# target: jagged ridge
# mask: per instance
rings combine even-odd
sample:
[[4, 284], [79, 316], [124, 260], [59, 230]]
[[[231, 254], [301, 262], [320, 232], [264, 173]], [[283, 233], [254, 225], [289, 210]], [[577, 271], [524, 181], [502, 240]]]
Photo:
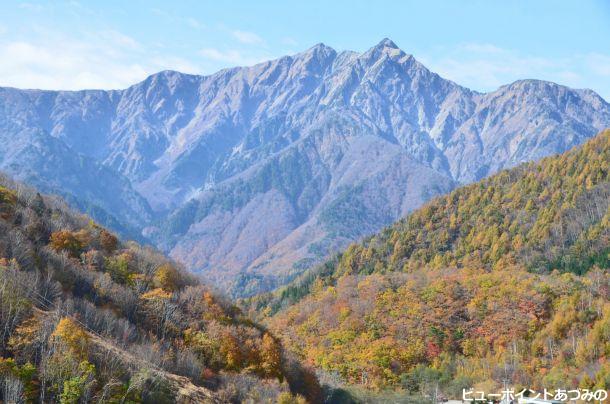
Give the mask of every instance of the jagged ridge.
[[238, 294], [269, 288], [287, 281], [330, 252], [397, 219], [435, 195], [445, 193], [458, 184], [473, 181], [507, 167], [567, 150], [610, 124], [610, 106], [591, 90], [573, 90], [556, 84], [533, 80], [519, 81], [487, 94], [476, 93], [438, 76], [386, 39], [362, 54], [336, 51], [320, 43], [305, 52], [248, 67], [227, 69], [210, 76], [193, 76], [170, 71], [158, 73], [125, 90], [64, 92], [0, 89], [0, 136], [5, 147], [0, 152], [0, 168], [49, 191], [61, 193], [106, 221], [122, 224], [125, 232], [135, 228], [192, 269], [201, 272], [217, 284], [232, 284], [238, 277]]

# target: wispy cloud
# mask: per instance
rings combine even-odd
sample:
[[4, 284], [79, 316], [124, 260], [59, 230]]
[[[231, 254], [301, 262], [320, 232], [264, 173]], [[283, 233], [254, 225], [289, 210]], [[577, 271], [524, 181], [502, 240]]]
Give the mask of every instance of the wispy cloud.
[[204, 57], [216, 61], [239, 63], [243, 58], [240, 52], [233, 50], [222, 51], [215, 48], [205, 48], [200, 51], [200, 54]]
[[468, 43], [459, 46], [448, 52], [443, 52], [441, 57], [427, 56], [422, 57], [423, 62], [436, 72], [461, 84], [478, 89], [489, 90], [494, 89], [508, 81], [511, 77], [518, 78], [535, 78], [537, 72], [546, 71], [554, 67], [554, 62], [540, 57], [520, 55], [512, 51], [503, 49], [490, 44]]
[[222, 50], [215, 48], [204, 48], [199, 51], [201, 56], [209, 60], [231, 65], [250, 65], [258, 63], [269, 58], [269, 56], [263, 55], [257, 56], [247, 55], [240, 51], [235, 49]]
[[290, 37], [285, 37], [281, 39], [281, 43], [285, 45], [291, 46], [295, 46], [299, 44], [298, 43], [294, 38]]
[[243, 44], [254, 45], [259, 45], [264, 43], [263, 39], [256, 34], [251, 32], [238, 30], [234, 30], [232, 33], [233, 37]]
[[187, 24], [192, 28], [196, 29], [200, 29], [204, 28], [204, 24], [195, 18], [191, 17], [190, 17], [186, 19]]
[[117, 31], [110, 31], [88, 34], [77, 40], [73, 38], [50, 34], [36, 40], [12, 41], [0, 42], [0, 85], [28, 88], [54, 89], [115, 88], [124, 88], [144, 78], [148, 75], [164, 69], [176, 69], [187, 72], [198, 72], [198, 68], [189, 61], [175, 57], [150, 53], [134, 39]]
[[[587, 87], [586, 83], [590, 82], [589, 78], [599, 76], [610, 77], [610, 56], [601, 54], [585, 54], [566, 57], [551, 58], [525, 54], [509, 49], [505, 49], [492, 44], [482, 43], [464, 43], [452, 49], [440, 49], [432, 53], [417, 56], [425, 65], [442, 76], [468, 87], [482, 91], [489, 91], [516, 80], [534, 78], [552, 81], [578, 88]], [[610, 88], [600, 88], [596, 89], [605, 97], [609, 96]]]
[[115, 30], [107, 30], [101, 32], [100, 36], [103, 40], [107, 41], [120, 49], [129, 49], [133, 50], [140, 49], [141, 45], [134, 38]]

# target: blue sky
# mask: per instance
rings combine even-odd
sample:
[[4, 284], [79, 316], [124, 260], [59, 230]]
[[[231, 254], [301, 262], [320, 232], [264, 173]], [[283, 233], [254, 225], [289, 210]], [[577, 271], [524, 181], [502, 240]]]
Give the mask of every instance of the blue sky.
[[301, 51], [321, 42], [340, 50], [364, 51], [387, 36], [434, 71], [465, 86], [482, 91], [492, 90], [503, 84], [525, 78], [545, 79], [580, 88], [592, 88], [610, 101], [610, 0], [534, 0], [358, 1], [150, 1], [139, 0], [73, 1], [3, 0], [0, 6], [0, 85], [28, 88], [64, 89], [101, 88], [124, 88], [159, 70], [172, 69], [191, 73], [210, 74], [224, 67], [253, 64], [260, 61]]

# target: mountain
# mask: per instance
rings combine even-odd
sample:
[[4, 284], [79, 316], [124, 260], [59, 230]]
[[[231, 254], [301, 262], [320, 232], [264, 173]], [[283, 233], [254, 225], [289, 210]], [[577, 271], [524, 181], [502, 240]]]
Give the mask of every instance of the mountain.
[[322, 394], [315, 375], [302, 366], [283, 349], [278, 339], [261, 326], [248, 319], [230, 302], [158, 252], [131, 242], [122, 242], [113, 234], [83, 215], [74, 213], [57, 197], [43, 196], [34, 190], [0, 176], [0, 354], [0, 395], [3, 402], [111, 403], [115, 402], [164, 403], [305, 402], [300, 393], [311, 402], [321, 402]]
[[351, 246], [330, 261], [306, 273], [282, 289], [246, 302], [301, 358], [328, 372], [338, 374], [347, 382], [377, 389], [391, 387], [431, 396], [436, 387], [450, 397], [461, 397], [463, 387], [489, 392], [502, 388], [504, 382], [538, 391], [565, 386], [607, 390], [610, 386], [610, 170], [610, 130], [606, 130], [584, 144], [561, 155], [543, 159], [540, 163], [527, 163], [437, 198], [377, 234]]
[[0, 89], [0, 139], [6, 146], [0, 153], [0, 168], [48, 192], [59, 193], [77, 207], [126, 235], [149, 241], [217, 285], [233, 288], [235, 294], [247, 295], [285, 283], [328, 254], [395, 221], [433, 197], [506, 168], [563, 151], [581, 143], [610, 124], [610, 105], [591, 90], [576, 90], [548, 82], [532, 80], [519, 81], [482, 95], [440, 77], [386, 39], [364, 53], [338, 52], [320, 43], [305, 52], [254, 65], [223, 70], [210, 76], [195, 76], [165, 70], [125, 90], [76, 92]]

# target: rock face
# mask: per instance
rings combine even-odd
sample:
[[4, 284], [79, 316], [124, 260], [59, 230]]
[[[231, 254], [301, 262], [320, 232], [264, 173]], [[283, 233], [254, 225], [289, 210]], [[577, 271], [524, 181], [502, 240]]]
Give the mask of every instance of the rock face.
[[171, 71], [160, 72], [125, 90], [62, 92], [0, 88], [0, 168], [47, 191], [58, 192], [104, 223], [133, 236], [146, 237], [193, 270], [241, 295], [273, 287], [286, 281], [328, 253], [386, 225], [435, 196], [513, 165], [564, 151], [610, 125], [610, 105], [592, 91], [572, 89], [552, 83], [533, 80], [519, 81], [483, 95], [437, 76], [386, 38], [365, 53], [337, 52], [321, 43], [302, 53], [247, 67], [227, 69], [210, 76], [194, 76]]

